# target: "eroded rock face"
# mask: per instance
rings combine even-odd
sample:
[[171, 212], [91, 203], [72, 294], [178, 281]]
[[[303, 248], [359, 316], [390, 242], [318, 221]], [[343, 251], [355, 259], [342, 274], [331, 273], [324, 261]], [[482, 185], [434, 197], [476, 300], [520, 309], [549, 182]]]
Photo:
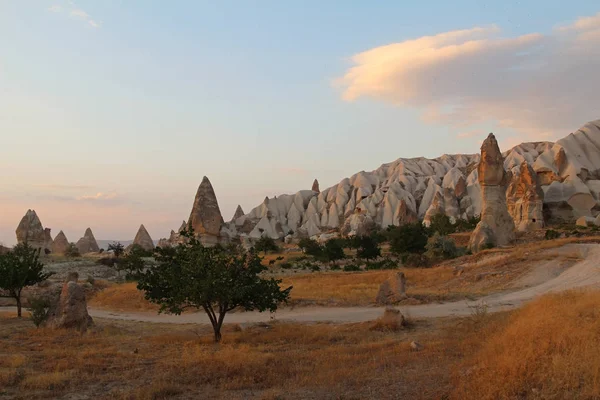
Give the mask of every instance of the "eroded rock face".
[[61, 230], [55, 238], [52, 245], [52, 253], [59, 254], [64, 254], [67, 250], [69, 246], [69, 243], [66, 236], [62, 230]]
[[51, 237], [48, 241], [48, 236], [50, 233], [50, 229], [46, 232], [39, 218], [34, 210], [28, 210], [25, 215], [21, 220], [16, 230], [17, 243], [21, 244], [26, 243], [30, 246], [35, 248], [44, 250], [46, 249], [51, 250]]
[[194, 202], [190, 216], [188, 221], [195, 233], [204, 244], [216, 244], [219, 240], [221, 228], [224, 222], [213, 187], [208, 178], [205, 175], [198, 189]]
[[381, 284], [376, 299], [376, 303], [382, 305], [387, 305], [394, 304], [406, 299], [406, 279], [403, 272], [395, 272], [390, 275], [388, 279]]
[[482, 209], [481, 220], [471, 235], [469, 247], [475, 253], [488, 246], [504, 246], [513, 241], [515, 236], [514, 232], [515, 228], [513, 219], [508, 212], [506, 201], [506, 185], [511, 176], [504, 169], [504, 161], [495, 136], [491, 133], [481, 146], [481, 161], [478, 167], [479, 182], [481, 187]]
[[133, 242], [134, 245], [138, 245], [147, 251], [154, 251], [154, 244], [152, 239], [143, 224], [139, 228]]
[[518, 176], [514, 176], [507, 190], [506, 194], [508, 211], [513, 218], [516, 228], [520, 231], [525, 231], [544, 227], [543, 207], [544, 193], [538, 181], [537, 175], [533, 169], [527, 162], [522, 162]]
[[78, 240], [76, 246], [80, 254], [95, 253], [99, 252], [99, 247], [93, 234], [91, 228], [88, 227], [85, 232], [83, 237]]
[[77, 282], [78, 277], [76, 272], [75, 274], [69, 274], [67, 281], [63, 284], [59, 299], [51, 308], [49, 312], [49, 317], [46, 323], [48, 327], [56, 329], [64, 328], [65, 329], [75, 329], [83, 332], [93, 325], [93, 320], [88, 313], [85, 291]]

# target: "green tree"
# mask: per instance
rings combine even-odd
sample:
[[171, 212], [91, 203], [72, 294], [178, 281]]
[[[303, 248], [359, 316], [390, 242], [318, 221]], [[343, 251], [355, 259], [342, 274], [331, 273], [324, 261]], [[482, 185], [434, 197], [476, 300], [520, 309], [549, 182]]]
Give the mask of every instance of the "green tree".
[[430, 222], [429, 229], [432, 234], [437, 232], [440, 236], [446, 236], [456, 231], [456, 227], [452, 223], [448, 215], [442, 213], [438, 213], [431, 218]]
[[368, 259], [366, 260], [374, 259], [381, 256], [381, 250], [379, 246], [378, 241], [372, 236], [356, 236], [351, 239], [352, 247], [357, 248], [357, 257], [361, 259]]
[[45, 280], [53, 274], [43, 272], [43, 265], [39, 260], [40, 250], [32, 248], [26, 244], [20, 244], [7, 253], [0, 256], [0, 290], [6, 293], [3, 297], [10, 297], [16, 300], [18, 317], [21, 318], [22, 314], [22, 306], [21, 295], [23, 288], [36, 284]]
[[277, 252], [280, 250], [276, 243], [275, 244], [275, 240], [268, 236], [267, 235], [263, 235], [258, 239], [254, 245], [254, 249], [258, 252], [262, 252], [266, 255], [267, 252]]
[[420, 221], [415, 223], [405, 224], [401, 226], [389, 226], [386, 231], [386, 235], [390, 243], [390, 250], [396, 254], [411, 253], [416, 253], [420, 254], [424, 253], [428, 238], [428, 231]]
[[107, 251], [112, 251], [115, 257], [115, 258], [119, 258], [120, 256], [124, 254], [125, 248], [123, 244], [119, 242], [114, 242], [110, 244], [109, 243]]
[[189, 242], [170, 249], [158, 249], [156, 257], [158, 265], [141, 274], [137, 287], [144, 292], [146, 299], [160, 305], [160, 312], [179, 314], [186, 309], [203, 309], [208, 316], [213, 328], [215, 342], [221, 341], [221, 328], [225, 317], [228, 312], [238, 307], [248, 311], [255, 310], [262, 312], [268, 310], [275, 311], [279, 303], [287, 301], [292, 287], [282, 290], [279, 285], [281, 280], [261, 278], [260, 274], [267, 269], [261, 263], [261, 259], [254, 250], [248, 252], [241, 250], [232, 252], [220, 247], [205, 247], [190, 233], [186, 232]]
[[428, 241], [426, 248], [427, 250], [425, 254], [430, 258], [435, 259], [449, 259], [458, 257], [461, 253], [457, 247], [453, 239], [443, 236], [436, 232]]
[[323, 247], [319, 245], [318, 241], [308, 238], [304, 238], [299, 241], [298, 245], [303, 252], [304, 253], [316, 257], [320, 257], [323, 253]]
[[323, 255], [329, 262], [334, 263], [338, 260], [345, 258], [345, 255], [343, 245], [343, 241], [339, 239], [329, 239], [323, 247]]
[[148, 252], [142, 248], [138, 244], [129, 250], [126, 255], [119, 259], [115, 264], [115, 268], [119, 271], [125, 271], [126, 275], [126, 280], [134, 280], [138, 278], [145, 268], [145, 264], [144, 257], [146, 257]]

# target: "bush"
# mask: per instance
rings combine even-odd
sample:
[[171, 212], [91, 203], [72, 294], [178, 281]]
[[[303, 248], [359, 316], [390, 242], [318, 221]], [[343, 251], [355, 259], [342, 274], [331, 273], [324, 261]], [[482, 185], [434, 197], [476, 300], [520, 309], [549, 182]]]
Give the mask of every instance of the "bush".
[[150, 257], [154, 254], [150, 251], [146, 250], [138, 244], [133, 244], [128, 248], [127, 253], [127, 255], [131, 255], [133, 254], [139, 257]]
[[440, 213], [433, 216], [430, 221], [429, 229], [431, 233], [437, 233], [440, 235], [444, 236], [455, 232], [456, 230], [455, 226], [452, 223], [449, 217], [446, 214]]
[[317, 264], [311, 264], [310, 269], [313, 272], [319, 272], [321, 269], [319, 265]]
[[354, 272], [359, 271], [361, 270], [359, 266], [354, 264], [348, 264], [343, 267], [343, 270], [346, 272]]
[[429, 239], [426, 247], [427, 249], [425, 254], [429, 257], [433, 259], [448, 259], [455, 258], [463, 254], [457, 249], [457, 248], [455, 243], [453, 239], [442, 236], [437, 233]]
[[339, 265], [335, 264], [331, 266], [330, 269], [331, 270], [341, 270], [341, 267]]
[[343, 240], [339, 239], [329, 239], [325, 244], [323, 248], [323, 255], [326, 260], [333, 263], [338, 260], [345, 258], [344, 250], [343, 245]]
[[350, 247], [357, 249], [357, 257], [361, 259], [375, 259], [381, 256], [381, 250], [379, 246], [378, 238], [377, 238], [372, 235], [370, 236], [356, 236], [350, 239], [349, 240]]
[[454, 224], [456, 233], [457, 232], [466, 232], [474, 230], [481, 219], [480, 216], [476, 215], [477, 216], [468, 217], [465, 219], [460, 218], [456, 220], [455, 224]]
[[427, 230], [420, 221], [416, 223], [406, 224], [398, 227], [394, 226], [389, 226], [385, 233], [390, 243], [390, 250], [396, 254], [411, 253], [415, 253], [422, 254], [425, 250], [428, 238]]
[[74, 243], [70, 243], [65, 251], [64, 255], [69, 258], [71, 258], [80, 257], [81, 255], [78, 249]]
[[291, 269], [293, 267], [291, 263], [287, 262], [283, 262], [285, 263], [281, 263], [280, 265], [282, 269]]
[[383, 259], [383, 260], [375, 262], [367, 262], [366, 266], [366, 270], [378, 270], [395, 269], [399, 268], [397, 262], [388, 258]]
[[268, 236], [264, 235], [259, 238], [254, 245], [254, 249], [258, 252], [262, 252], [265, 254], [268, 252], [277, 252], [280, 250], [276, 243], [274, 239]]
[[102, 257], [96, 261], [97, 264], [106, 266], [112, 268], [117, 263], [117, 259], [112, 257]]
[[422, 267], [429, 267], [429, 259], [422, 254], [410, 253], [406, 253], [402, 255], [402, 262], [404, 266], [409, 267], [417, 268]]
[[545, 240], [551, 240], [560, 238], [561, 234], [557, 231], [551, 229], [547, 229], [545, 233]]
[[48, 319], [51, 302], [47, 298], [43, 297], [32, 297], [28, 299], [29, 306], [28, 310], [30, 311], [31, 315], [31, 319], [35, 326], [38, 327]]
[[299, 246], [303, 253], [316, 257], [320, 257], [323, 253], [323, 249], [318, 242], [312, 239], [304, 238], [299, 241], [298, 247]]

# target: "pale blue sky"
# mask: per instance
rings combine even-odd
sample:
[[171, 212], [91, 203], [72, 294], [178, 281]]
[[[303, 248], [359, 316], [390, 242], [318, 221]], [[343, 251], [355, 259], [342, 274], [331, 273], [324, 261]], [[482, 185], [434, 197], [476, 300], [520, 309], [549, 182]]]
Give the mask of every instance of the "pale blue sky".
[[[364, 89], [353, 102], [341, 99], [346, 86], [333, 84], [354, 66], [353, 55], [385, 45], [462, 29], [497, 25], [500, 37], [512, 38], [533, 33], [551, 36], [554, 28], [600, 12], [598, 1], [309, 1], [20, 1], [0, 0], [0, 233], [0, 242], [14, 243], [14, 230], [27, 208], [34, 208], [55, 236], [61, 228], [75, 242], [89, 225], [101, 239], [131, 239], [142, 222], [155, 240], [166, 235], [187, 217], [198, 185], [205, 174], [212, 180], [226, 221], [239, 202], [247, 213], [265, 197], [309, 188], [316, 177], [324, 188], [360, 170], [370, 170], [399, 157], [438, 156], [444, 153], [475, 152], [484, 133], [494, 130], [501, 137], [521, 138], [519, 130], [495, 122], [504, 115], [477, 111], [480, 119], [464, 127], [423, 116], [428, 100], [414, 95], [409, 102], [390, 100]], [[510, 104], [507, 92], [493, 104]]]

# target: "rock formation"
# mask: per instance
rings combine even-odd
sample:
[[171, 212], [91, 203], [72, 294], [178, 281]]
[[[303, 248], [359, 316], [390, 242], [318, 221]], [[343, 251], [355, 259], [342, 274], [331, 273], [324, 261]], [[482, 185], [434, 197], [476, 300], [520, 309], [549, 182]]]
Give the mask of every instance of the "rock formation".
[[506, 196], [508, 211], [513, 218], [517, 230], [524, 231], [542, 228], [544, 227], [543, 206], [544, 193], [539, 183], [537, 175], [531, 166], [524, 160], [517, 175], [515, 174], [507, 190]]
[[79, 239], [79, 241], [75, 244], [80, 254], [99, 252], [99, 247], [93, 234], [90, 228], [88, 227], [85, 232], [83, 237]]
[[407, 298], [405, 291], [406, 287], [406, 280], [403, 272], [393, 272], [380, 286], [377, 296], [375, 300], [377, 304], [384, 305], [388, 305], [397, 303]]
[[51, 306], [46, 324], [48, 327], [58, 329], [58, 328], [75, 329], [83, 332], [93, 325], [93, 320], [87, 310], [87, 305], [85, 292], [83, 288], [77, 284], [78, 275], [75, 273], [69, 275], [67, 281], [63, 284], [59, 299]]
[[238, 205], [236, 209], [233, 217], [232, 220], [234, 222], [239, 218], [244, 216], [244, 212], [241, 206], [242, 205]]
[[154, 243], [148, 232], [142, 223], [142, 225], [139, 228], [133, 242], [133, 245], [138, 245], [147, 251], [154, 251]]
[[65, 235], [62, 230], [61, 230], [55, 238], [53, 242], [51, 250], [52, 250], [52, 253], [57, 254], [64, 254], [67, 250], [69, 246], [69, 243]]
[[504, 168], [504, 160], [495, 137], [491, 132], [488, 137], [483, 143], [481, 149], [481, 160], [477, 168], [478, 172], [478, 178], [481, 189], [482, 207], [481, 220], [471, 235], [469, 247], [473, 252], [477, 252], [489, 245], [496, 246], [508, 245], [515, 237], [514, 231], [515, 227], [513, 219], [508, 212], [506, 201], [506, 186], [510, 178]]
[[319, 183], [317, 179], [315, 179], [313, 183], [312, 188], [311, 190], [316, 193], [320, 193]]
[[208, 178], [205, 175], [197, 191], [191, 213], [188, 221], [195, 233], [200, 239], [203, 244], [215, 244], [219, 242], [221, 228], [224, 222], [214, 190]]
[[16, 230], [17, 243], [21, 244], [26, 243], [30, 246], [39, 249], [46, 250], [50, 250], [52, 240], [50, 236], [50, 229], [45, 230], [39, 218], [34, 210], [28, 210], [25, 215], [21, 220]]

